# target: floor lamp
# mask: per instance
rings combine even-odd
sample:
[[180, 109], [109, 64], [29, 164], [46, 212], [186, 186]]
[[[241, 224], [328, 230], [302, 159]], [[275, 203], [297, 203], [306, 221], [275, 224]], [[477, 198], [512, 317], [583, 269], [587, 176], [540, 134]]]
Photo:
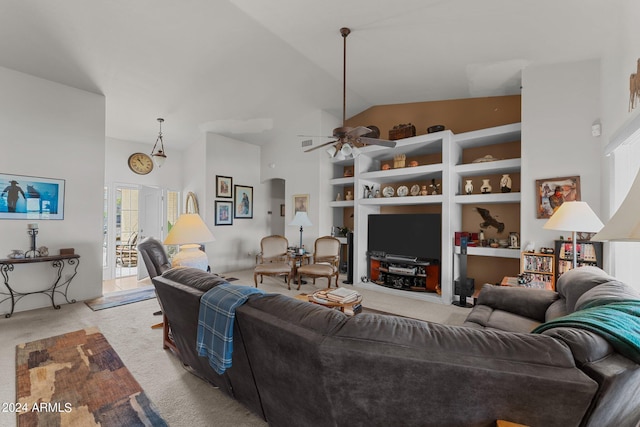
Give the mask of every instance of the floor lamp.
[[572, 232], [573, 258], [573, 268], [577, 268], [577, 232], [597, 232], [602, 229], [603, 224], [586, 202], [580, 201], [570, 201], [564, 203], [559, 207], [545, 224], [543, 228], [552, 230], [567, 231]]

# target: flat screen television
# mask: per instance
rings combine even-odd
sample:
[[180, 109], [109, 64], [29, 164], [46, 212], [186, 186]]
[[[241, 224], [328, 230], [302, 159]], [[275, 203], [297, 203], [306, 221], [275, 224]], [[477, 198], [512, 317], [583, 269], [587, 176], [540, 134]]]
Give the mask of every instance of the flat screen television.
[[368, 252], [383, 252], [387, 255], [397, 255], [405, 257], [414, 257], [424, 260], [441, 260], [441, 214], [426, 213], [418, 214], [373, 214], [368, 216]]

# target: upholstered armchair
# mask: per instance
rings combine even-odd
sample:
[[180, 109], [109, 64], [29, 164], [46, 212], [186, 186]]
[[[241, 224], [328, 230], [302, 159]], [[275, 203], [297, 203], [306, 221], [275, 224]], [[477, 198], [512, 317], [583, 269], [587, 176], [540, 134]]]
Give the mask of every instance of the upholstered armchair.
[[290, 286], [292, 268], [288, 258], [288, 241], [284, 236], [276, 235], [265, 237], [261, 240], [261, 251], [257, 258], [258, 263], [254, 270], [254, 281], [255, 287], [258, 287], [257, 276], [260, 276], [260, 283], [263, 283], [263, 276], [284, 276], [289, 290]]
[[341, 244], [337, 238], [329, 236], [317, 238], [314, 245], [314, 260], [313, 264], [303, 265], [297, 269], [297, 275], [298, 289], [300, 289], [301, 279], [302, 276], [313, 278], [313, 282], [315, 285], [315, 279], [319, 277], [327, 278], [329, 289], [331, 286], [331, 278], [335, 276], [336, 287], [339, 287], [338, 283], [339, 271], [340, 250]]
[[163, 245], [161, 242], [152, 237], [148, 237], [138, 244], [138, 249], [151, 279], [162, 274], [165, 271], [171, 268], [170, 262]]

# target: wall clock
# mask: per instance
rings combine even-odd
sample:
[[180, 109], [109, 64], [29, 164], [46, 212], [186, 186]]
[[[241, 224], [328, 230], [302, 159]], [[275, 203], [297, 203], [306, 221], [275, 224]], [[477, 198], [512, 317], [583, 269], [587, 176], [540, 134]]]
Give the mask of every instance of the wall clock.
[[150, 156], [144, 153], [140, 153], [138, 152], [131, 155], [128, 160], [128, 165], [131, 170], [136, 174], [145, 175], [149, 173], [153, 170], [153, 162]]

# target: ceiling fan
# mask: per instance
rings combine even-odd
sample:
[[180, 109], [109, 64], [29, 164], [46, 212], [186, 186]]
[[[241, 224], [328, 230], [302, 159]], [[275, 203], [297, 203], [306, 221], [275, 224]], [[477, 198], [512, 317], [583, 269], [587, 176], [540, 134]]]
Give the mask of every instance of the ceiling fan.
[[336, 139], [305, 150], [306, 153], [326, 146], [332, 144], [336, 144], [327, 150], [330, 157], [341, 157], [345, 158], [351, 156], [356, 157], [359, 153], [359, 148], [365, 145], [378, 145], [392, 148], [396, 146], [396, 141], [383, 140], [366, 136], [373, 133], [372, 129], [362, 126], [353, 128], [345, 126], [346, 120], [346, 39], [352, 30], [343, 26], [339, 31], [343, 38], [343, 108], [342, 126], [334, 129], [332, 137]]

